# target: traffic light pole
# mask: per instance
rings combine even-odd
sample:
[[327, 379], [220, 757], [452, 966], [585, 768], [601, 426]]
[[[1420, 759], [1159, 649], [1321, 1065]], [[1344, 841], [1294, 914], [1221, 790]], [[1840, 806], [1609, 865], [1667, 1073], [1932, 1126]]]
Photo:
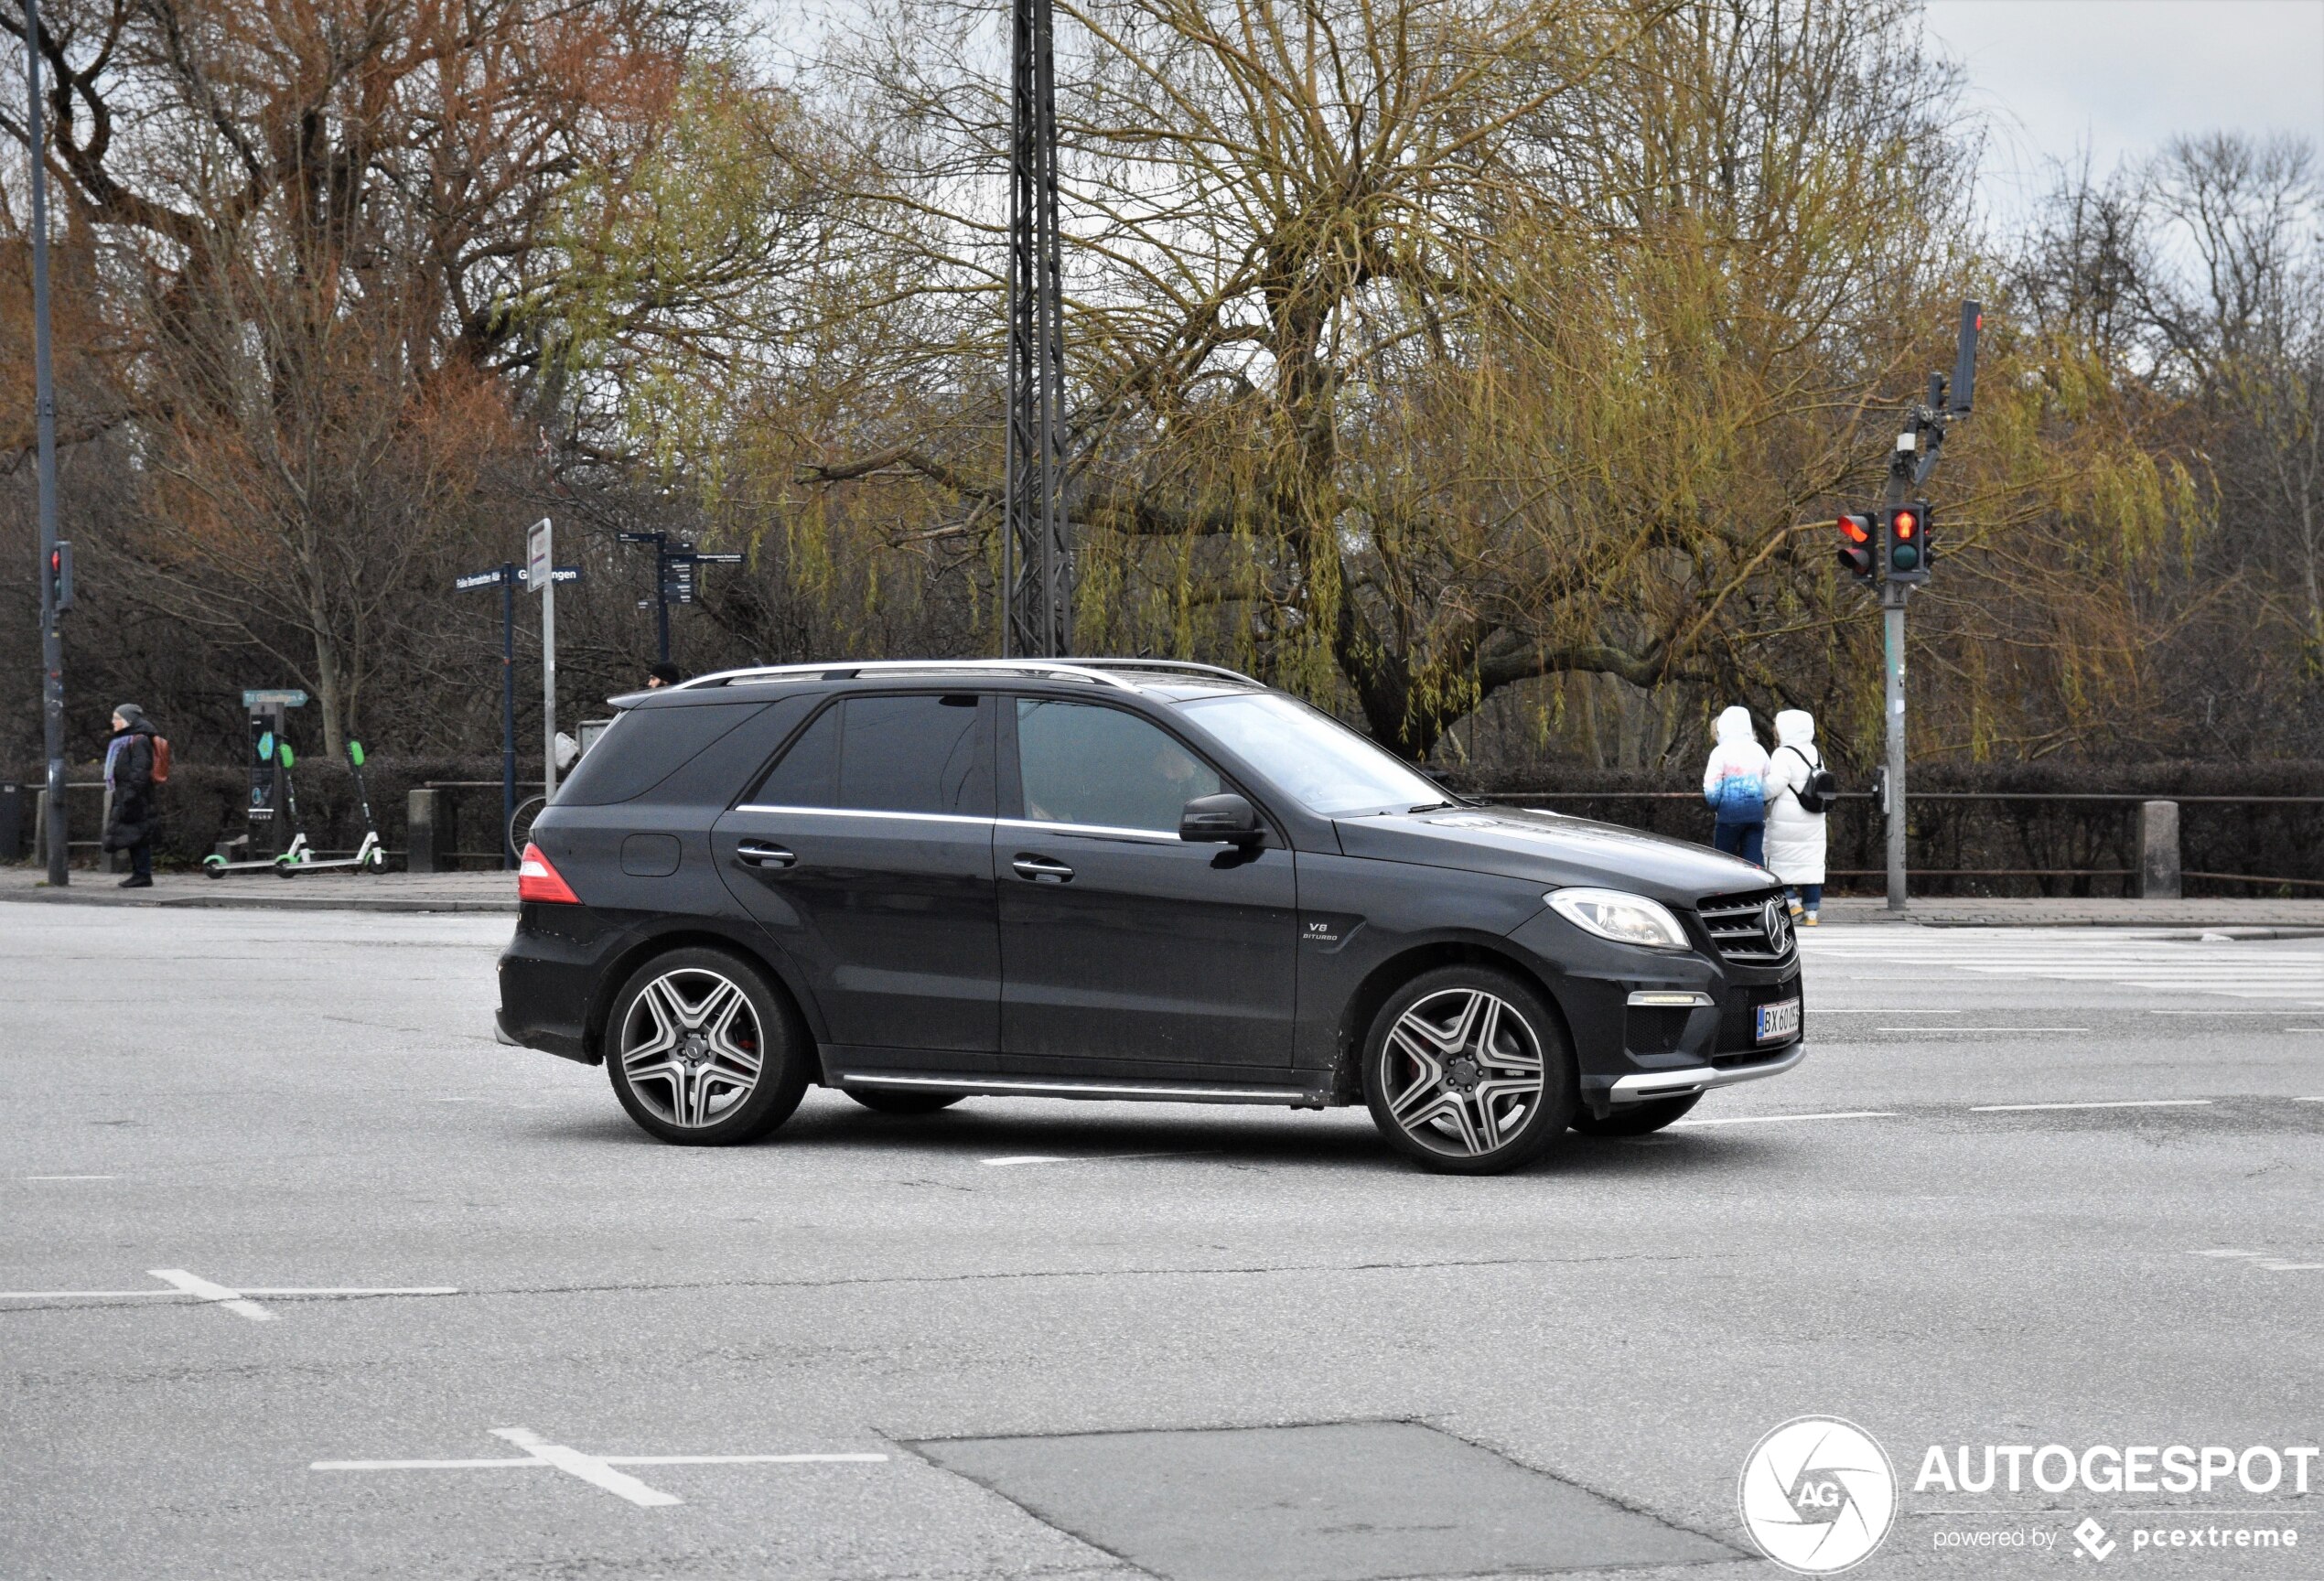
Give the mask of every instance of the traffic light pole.
[[1885, 827], [1888, 911], [1900, 914], [1907, 909], [1906, 726], [1905, 674], [1907, 586], [1890, 584], [1882, 587], [1885, 659], [1886, 781]]
[[30, 214], [34, 309], [39, 564], [39, 621], [42, 641], [44, 748], [46, 759], [45, 813], [47, 882], [54, 887], [70, 884], [68, 833], [65, 808], [64, 708], [60, 619], [53, 566], [58, 543], [55, 431], [48, 295], [48, 255], [45, 171], [45, 137], [39, 68], [41, 27], [37, 0], [26, 0], [26, 52], [28, 102], [27, 133], [30, 155]]

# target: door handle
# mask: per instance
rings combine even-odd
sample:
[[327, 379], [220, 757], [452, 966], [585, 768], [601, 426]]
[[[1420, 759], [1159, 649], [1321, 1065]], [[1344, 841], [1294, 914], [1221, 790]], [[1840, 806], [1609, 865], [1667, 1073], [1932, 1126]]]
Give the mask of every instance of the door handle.
[[1066, 883], [1072, 879], [1075, 872], [1070, 866], [1051, 858], [1030, 854], [1020, 854], [1012, 861], [1012, 868], [1019, 877], [1034, 882]]
[[796, 854], [786, 848], [763, 841], [743, 841], [737, 846], [737, 856], [743, 864], [756, 867], [770, 866], [787, 869], [795, 865], [798, 859]]

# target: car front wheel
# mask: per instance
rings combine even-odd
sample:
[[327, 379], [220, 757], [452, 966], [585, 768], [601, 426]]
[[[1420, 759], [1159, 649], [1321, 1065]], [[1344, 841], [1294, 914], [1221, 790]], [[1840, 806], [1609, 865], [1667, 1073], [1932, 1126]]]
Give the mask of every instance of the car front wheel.
[[1566, 1130], [1576, 1106], [1576, 1083], [1573, 1059], [1555, 1015], [1538, 992], [1507, 972], [1460, 965], [1426, 973], [1393, 995], [1375, 1016], [1365, 1048], [1363, 1072], [1367, 1102], [1376, 1124], [1389, 1143], [1430, 1170], [1482, 1176], [1517, 1168], [1535, 1159]]
[[721, 951], [691, 947], [657, 957], [635, 972], [613, 1002], [604, 1041], [612, 1086], [624, 1108], [642, 1128], [666, 1142], [697, 1145], [732, 1145], [755, 1139], [781, 1123], [796, 1108], [809, 1079], [805, 1036], [787, 1005], [756, 968]]

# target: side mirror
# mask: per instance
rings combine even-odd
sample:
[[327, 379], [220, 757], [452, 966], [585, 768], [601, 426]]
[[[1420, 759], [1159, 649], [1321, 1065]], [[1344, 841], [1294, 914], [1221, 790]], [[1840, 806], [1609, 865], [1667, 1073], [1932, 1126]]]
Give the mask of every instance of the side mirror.
[[1265, 827], [1254, 807], [1240, 794], [1223, 793], [1189, 800], [1182, 810], [1179, 834], [1182, 841], [1246, 844], [1256, 844], [1264, 838]]

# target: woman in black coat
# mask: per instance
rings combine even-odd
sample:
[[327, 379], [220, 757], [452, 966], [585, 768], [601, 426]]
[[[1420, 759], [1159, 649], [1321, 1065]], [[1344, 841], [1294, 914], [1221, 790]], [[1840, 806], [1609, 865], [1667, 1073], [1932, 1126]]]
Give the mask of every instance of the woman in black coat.
[[105, 782], [110, 792], [110, 816], [103, 834], [103, 848], [108, 851], [127, 850], [132, 858], [132, 875], [122, 881], [122, 887], [151, 887], [151, 839], [154, 829], [154, 732], [138, 704], [123, 704], [114, 710], [105, 762]]

